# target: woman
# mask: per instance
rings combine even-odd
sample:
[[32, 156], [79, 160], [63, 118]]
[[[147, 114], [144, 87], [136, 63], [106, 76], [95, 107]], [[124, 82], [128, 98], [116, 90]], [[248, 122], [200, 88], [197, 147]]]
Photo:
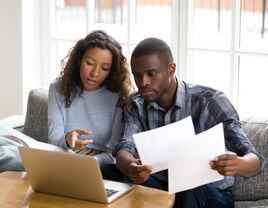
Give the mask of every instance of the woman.
[[119, 43], [113, 38], [103, 31], [98, 30], [92, 32], [83, 39], [79, 40], [66, 57], [62, 61], [62, 70], [59, 77], [51, 83], [49, 90], [48, 115], [49, 139], [49, 143], [63, 147], [73, 149], [77, 154], [91, 155], [95, 156], [98, 160], [101, 167], [107, 164], [115, 162], [111, 152], [121, 135], [122, 127], [121, 116], [122, 118], [122, 108], [126, 103], [130, 92], [132, 88], [130, 74], [126, 60], [122, 53], [122, 49]]

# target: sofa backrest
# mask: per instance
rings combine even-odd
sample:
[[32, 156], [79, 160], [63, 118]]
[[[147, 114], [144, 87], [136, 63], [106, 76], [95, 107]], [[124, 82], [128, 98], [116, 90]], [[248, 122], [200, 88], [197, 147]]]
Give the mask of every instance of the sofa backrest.
[[[256, 177], [252, 177], [247, 179], [237, 176], [235, 179], [235, 183], [233, 187], [233, 191], [235, 199], [240, 201], [249, 200], [253, 200], [268, 199], [268, 166], [266, 162], [264, 169], [261, 174], [257, 175]], [[245, 133], [251, 141], [257, 151], [263, 155], [266, 161], [268, 160], [268, 119], [253, 118], [249, 118], [242, 121], [242, 127]]]
[[37, 88], [31, 90], [28, 97], [27, 109], [23, 131], [23, 133], [39, 141], [48, 143], [48, 126], [47, 122], [48, 118], [47, 119], [48, 112], [47, 114], [48, 102], [48, 90], [46, 89]]

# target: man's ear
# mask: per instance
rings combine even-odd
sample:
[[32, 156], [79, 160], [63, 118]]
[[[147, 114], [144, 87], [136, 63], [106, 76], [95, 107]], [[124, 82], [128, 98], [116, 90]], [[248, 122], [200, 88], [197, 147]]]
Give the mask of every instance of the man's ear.
[[172, 76], [175, 74], [176, 68], [176, 64], [174, 63], [170, 63], [168, 67], [169, 74]]

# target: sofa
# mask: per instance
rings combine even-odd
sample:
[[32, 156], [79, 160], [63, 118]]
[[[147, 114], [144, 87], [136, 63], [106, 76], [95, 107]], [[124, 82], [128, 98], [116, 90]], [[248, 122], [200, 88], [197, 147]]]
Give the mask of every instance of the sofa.
[[[235, 208], [261, 208], [268, 207], [268, 167], [267, 162], [263, 171], [263, 172], [255, 177], [247, 179], [237, 176], [233, 187], [233, 191], [235, 200]], [[47, 142], [48, 135], [47, 124], [47, 110], [48, 94], [48, 90], [38, 88], [30, 91], [28, 99], [27, 109], [24, 126], [20, 130], [25, 134], [31, 137], [43, 142]], [[242, 127], [247, 136], [248, 136], [255, 147], [265, 158], [266, 162], [268, 160], [268, 119], [246, 118], [248, 119], [242, 119]]]
[[261, 174], [260, 174], [255, 177], [250, 178], [246, 179], [241, 177], [235, 177], [235, 183], [233, 187], [233, 191], [236, 203], [235, 202], [235, 207], [240, 208], [268, 208], [268, 163], [267, 165], [268, 157], [268, 118], [246, 118], [242, 120], [242, 127], [245, 133], [251, 141], [259, 153], [260, 152], [264, 157], [266, 162], [265, 167]]

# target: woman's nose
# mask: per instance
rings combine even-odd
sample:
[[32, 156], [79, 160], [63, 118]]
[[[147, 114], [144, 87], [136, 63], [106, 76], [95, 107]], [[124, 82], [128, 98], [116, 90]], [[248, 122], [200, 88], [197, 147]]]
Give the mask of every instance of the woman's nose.
[[100, 71], [99, 69], [100, 68], [96, 66], [91, 70], [90, 74], [91, 76], [96, 77], [98, 76]]

